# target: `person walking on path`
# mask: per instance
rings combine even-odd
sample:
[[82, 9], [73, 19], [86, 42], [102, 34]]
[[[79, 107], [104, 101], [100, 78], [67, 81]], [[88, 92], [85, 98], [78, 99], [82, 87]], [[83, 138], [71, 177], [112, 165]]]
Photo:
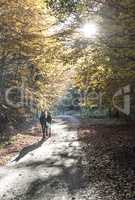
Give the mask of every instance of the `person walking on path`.
[[45, 135], [47, 131], [46, 125], [47, 119], [47, 115], [46, 111], [42, 111], [40, 117], [40, 123], [42, 128], [43, 138], [44, 140], [45, 136]]
[[45, 110], [46, 111], [43, 111], [41, 112], [40, 121], [42, 129], [43, 136], [43, 140], [47, 135], [48, 138], [48, 130], [49, 132], [49, 136], [51, 136], [51, 126], [52, 118], [50, 112], [49, 112]]
[[51, 136], [51, 129], [52, 117], [50, 112], [48, 112], [47, 117], [47, 124], [49, 135], [50, 138]]

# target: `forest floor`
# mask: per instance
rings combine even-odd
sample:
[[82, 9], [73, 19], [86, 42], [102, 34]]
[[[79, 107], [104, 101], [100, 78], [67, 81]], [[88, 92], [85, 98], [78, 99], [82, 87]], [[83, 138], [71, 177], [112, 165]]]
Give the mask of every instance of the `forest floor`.
[[99, 123], [83, 122], [80, 126], [79, 133], [79, 137], [85, 153], [86, 159], [85, 168], [88, 175], [88, 182], [92, 184], [92, 186], [97, 189], [99, 197], [94, 199], [111, 200], [135, 200], [135, 125], [131, 124], [120, 124], [119, 122], [115, 123]]
[[20, 131], [18, 129], [17, 134], [12, 136], [9, 141], [4, 142], [0, 144], [0, 166], [2, 166], [8, 163], [11, 159], [13, 157], [25, 147], [36, 142], [41, 140], [42, 135], [41, 130], [38, 123], [34, 123], [34, 127], [32, 122], [30, 125], [30, 126], [24, 129], [22, 127]]
[[[32, 131], [32, 137], [28, 134], [17, 136], [22, 143], [21, 137], [24, 137], [22, 149], [19, 154], [14, 157], [6, 166], [0, 168], [0, 199], [5, 200], [76, 200], [134, 200], [135, 194], [135, 125], [129, 124], [131, 125], [116, 123], [109, 121], [106, 123], [102, 120], [79, 121], [75, 118], [66, 116], [68, 117], [59, 117], [53, 125], [53, 135], [45, 141], [41, 141], [41, 135], [39, 135], [39, 124]], [[28, 136], [31, 140], [26, 140]], [[20, 150], [21, 146], [17, 149]]]

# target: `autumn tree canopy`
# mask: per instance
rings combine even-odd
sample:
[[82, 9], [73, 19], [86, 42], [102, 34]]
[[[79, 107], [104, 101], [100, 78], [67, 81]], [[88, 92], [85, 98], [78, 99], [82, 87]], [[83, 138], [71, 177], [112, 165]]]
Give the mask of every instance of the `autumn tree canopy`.
[[[4, 104], [8, 113], [9, 110], [15, 116], [27, 112], [31, 112], [29, 104], [31, 103], [31, 94], [34, 99], [34, 108], [50, 107], [54, 105], [63, 94], [68, 85], [72, 83], [76, 87], [82, 92], [87, 90], [89, 92], [93, 91], [106, 93], [104, 96], [106, 105], [112, 105], [112, 96], [118, 89], [127, 85], [135, 86], [134, 80], [135, 74], [134, 66], [135, 62], [134, 56], [135, 52], [134, 16], [135, 2], [132, 0], [88, 0], [83, 1], [61, 0], [57, 1], [49, 0], [2, 0], [0, 3], [0, 40], [1, 44], [0, 49], [0, 89], [3, 97], [7, 89], [13, 87], [19, 87], [23, 85], [30, 95], [26, 94], [28, 103], [24, 106], [16, 108], [7, 105], [5, 98], [1, 98], [1, 108]], [[96, 24], [98, 31], [95, 37], [85, 37], [80, 30], [86, 23], [92, 23]], [[19, 96], [13, 94], [11, 97], [14, 101], [18, 101]]]
[[[68, 68], [66, 64], [65, 54], [63, 45], [59, 42], [57, 38], [47, 36], [47, 31], [52, 24], [56, 23], [56, 19], [51, 15], [51, 11], [48, 10], [43, 1], [37, 0], [38, 1], [28, 0], [14, 0], [10, 1], [6, 0], [2, 0], [0, 4], [0, 40], [1, 44], [0, 49], [0, 88], [2, 96], [1, 101], [1, 110], [4, 108], [12, 119], [16, 118], [16, 116], [21, 115], [27, 112], [33, 112], [33, 108], [50, 107], [56, 100], [60, 94], [62, 94], [65, 87], [65, 80], [68, 73]], [[16, 102], [20, 101], [20, 93], [17, 91], [23, 86], [25, 90], [24, 105], [18, 104], [20, 105], [14, 107], [8, 104], [5, 97], [6, 96], [6, 92], [10, 87], [12, 92], [9, 97], [11, 101], [13, 101], [16, 106]]]
[[[129, 85], [131, 86], [132, 95], [132, 99], [134, 98], [134, 94], [133, 90], [135, 83], [135, 74], [134, 69], [135, 61], [134, 57], [135, 51], [134, 16], [135, 2], [132, 0], [117, 0], [100, 0], [96, 1], [91, 0], [87, 1], [65, 1], [61, 0], [56, 2], [50, 0], [48, 4], [50, 6], [54, 13], [58, 18], [60, 20], [64, 18], [63, 16], [66, 16], [66, 18], [74, 17], [74, 22], [70, 25], [69, 29], [65, 29], [60, 35], [67, 45], [67, 37], [68, 39], [70, 48], [70, 52], [68, 55], [69, 60], [73, 59], [72, 60], [76, 68], [76, 86], [82, 90], [95, 91], [99, 92], [104, 92], [105, 102], [110, 105], [112, 104], [112, 98], [116, 91], [120, 88]], [[96, 24], [98, 28], [98, 33], [95, 38], [86, 38], [85, 36], [78, 33], [78, 28], [81, 28], [84, 24], [91, 23], [91, 22]]]

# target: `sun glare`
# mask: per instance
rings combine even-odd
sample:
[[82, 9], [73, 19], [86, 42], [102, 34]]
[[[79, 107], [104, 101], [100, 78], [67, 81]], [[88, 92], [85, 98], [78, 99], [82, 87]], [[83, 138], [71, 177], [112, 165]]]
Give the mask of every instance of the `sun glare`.
[[98, 31], [97, 25], [93, 23], [88, 23], [84, 25], [81, 29], [81, 31], [84, 35], [84, 36], [88, 38], [96, 36], [96, 35]]

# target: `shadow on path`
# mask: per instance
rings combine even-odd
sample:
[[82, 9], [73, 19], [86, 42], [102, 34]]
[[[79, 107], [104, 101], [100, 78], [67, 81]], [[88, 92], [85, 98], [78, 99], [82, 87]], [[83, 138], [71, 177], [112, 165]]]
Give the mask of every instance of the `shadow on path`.
[[[14, 179], [12, 181], [12, 185], [8, 187], [11, 187], [10, 194], [8, 194], [6, 189], [3, 194], [10, 197], [6, 199], [6, 200], [10, 199], [11, 195], [14, 197], [12, 199], [28, 200], [52, 200], [61, 199], [65, 200], [74, 199], [82, 200], [87, 199], [83, 196], [87, 195], [86, 190], [88, 191], [88, 182], [85, 171], [84, 164], [84, 160], [85, 154], [82, 153], [82, 148], [77, 133], [79, 125], [79, 121], [72, 117], [67, 120], [58, 120], [53, 128], [56, 132], [54, 139], [49, 144], [41, 145], [46, 141], [42, 140], [32, 145], [26, 147], [22, 149], [18, 156], [13, 161], [17, 162], [30, 152], [35, 150], [42, 146], [43, 147], [36, 152], [34, 156], [24, 162], [17, 163], [13, 168], [16, 173], [20, 178]], [[5, 200], [4, 196], [2, 196], [2, 200]], [[23, 176], [23, 181], [21, 180]], [[10, 178], [10, 174], [8, 177]]]
[[32, 151], [33, 151], [41, 146], [45, 141], [45, 139], [44, 141], [43, 139], [31, 145], [25, 147], [21, 150], [19, 154], [12, 162], [15, 162], [13, 161], [17, 162], [27, 154]]
[[[25, 195], [25, 200], [27, 199], [31, 200], [34, 199], [45, 199], [47, 200], [54, 199], [55, 195], [56, 195], [58, 199], [62, 199], [62, 198], [64, 194], [65, 195], [64, 190], [65, 187], [68, 195], [70, 195], [68, 197], [72, 197], [76, 195], [78, 192], [87, 187], [87, 183], [88, 183], [85, 179], [83, 172], [82, 161], [81, 157], [77, 156], [59, 153], [56, 155], [59, 156], [55, 159], [47, 159], [44, 161], [39, 161], [31, 163], [24, 167], [30, 167], [31, 171], [36, 171], [37, 174], [40, 174], [40, 170], [46, 169], [52, 173], [46, 176], [42, 174], [42, 177], [38, 175], [31, 183], [29, 186]], [[72, 159], [76, 161], [75, 163], [70, 163], [71, 158]], [[66, 166], [65, 160], [66, 161], [68, 161], [70, 165]], [[64, 196], [64, 199], [69, 199], [65, 197], [66, 196]], [[59, 160], [61, 160], [60, 164]]]

